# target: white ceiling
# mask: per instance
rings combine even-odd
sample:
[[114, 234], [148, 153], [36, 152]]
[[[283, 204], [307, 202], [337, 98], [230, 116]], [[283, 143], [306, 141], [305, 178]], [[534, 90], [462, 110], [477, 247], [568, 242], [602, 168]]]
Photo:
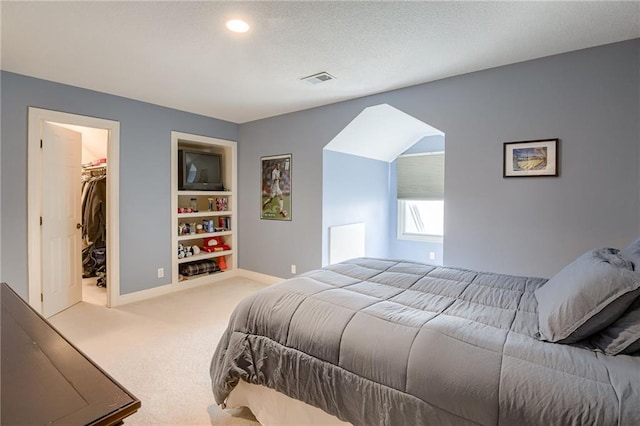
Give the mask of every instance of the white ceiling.
[[326, 145], [325, 149], [387, 162], [393, 161], [398, 156], [424, 137], [444, 134], [443, 132], [387, 104], [381, 104], [366, 108]]
[[[2, 0], [1, 4], [1, 65], [4, 70], [122, 96], [239, 123], [323, 105], [465, 73], [584, 48], [640, 37], [640, 1], [499, 2], [289, 1], [216, 1], [42, 2]], [[240, 16], [250, 23], [252, 31], [241, 36], [225, 30], [225, 20]], [[322, 71], [328, 72], [338, 79], [315, 85], [302, 82], [300, 78]]]

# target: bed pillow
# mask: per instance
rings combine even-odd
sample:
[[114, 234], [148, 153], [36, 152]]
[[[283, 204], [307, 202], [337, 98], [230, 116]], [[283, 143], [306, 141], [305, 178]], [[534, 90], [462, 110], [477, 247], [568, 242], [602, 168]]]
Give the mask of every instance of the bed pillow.
[[539, 339], [551, 342], [573, 343], [586, 338], [610, 325], [624, 313], [640, 293], [640, 274], [633, 271], [633, 265], [616, 249], [605, 248], [590, 250], [569, 264], [534, 292], [538, 302], [539, 322]]
[[640, 350], [640, 298], [638, 298], [622, 316], [609, 326], [596, 335], [591, 339], [591, 343], [599, 350], [608, 355], [627, 354], [631, 354]]
[[628, 259], [632, 262], [634, 266], [634, 270], [639, 271], [640, 269], [640, 237], [633, 242], [629, 246], [622, 250], [622, 255]]

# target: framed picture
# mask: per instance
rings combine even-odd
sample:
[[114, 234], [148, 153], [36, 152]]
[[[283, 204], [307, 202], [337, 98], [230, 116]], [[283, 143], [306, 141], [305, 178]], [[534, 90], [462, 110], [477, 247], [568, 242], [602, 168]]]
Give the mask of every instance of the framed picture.
[[511, 142], [504, 143], [503, 156], [503, 177], [529, 177], [552, 176], [558, 176], [558, 143], [559, 139], [547, 139], [545, 140], [538, 140]]
[[291, 221], [292, 174], [291, 176], [292, 154], [284, 154], [271, 156], [261, 157], [261, 206], [260, 215], [261, 219]]

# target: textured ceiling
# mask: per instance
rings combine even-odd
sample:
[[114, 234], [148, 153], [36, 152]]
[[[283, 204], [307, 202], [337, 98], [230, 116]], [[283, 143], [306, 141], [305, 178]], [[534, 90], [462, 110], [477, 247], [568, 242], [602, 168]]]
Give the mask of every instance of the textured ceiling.
[[[536, 2], [355, 2], [349, 1], [261, 2], [93, 2], [13, 2], [4, 0], [1, 4], [1, 65], [4, 70], [131, 98], [240, 123], [372, 94], [470, 72], [574, 50], [640, 37], [640, 1]], [[228, 33], [223, 23], [231, 17], [243, 17], [252, 25], [251, 31], [243, 35]], [[325, 70], [335, 76], [337, 80], [315, 85], [302, 82], [300, 78]]]

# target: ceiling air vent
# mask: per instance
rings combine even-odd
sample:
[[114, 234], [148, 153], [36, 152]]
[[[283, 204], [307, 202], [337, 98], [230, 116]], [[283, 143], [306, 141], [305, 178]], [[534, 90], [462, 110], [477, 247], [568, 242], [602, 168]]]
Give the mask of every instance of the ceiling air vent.
[[336, 79], [335, 78], [335, 77], [326, 72], [322, 72], [301, 78], [301, 80], [313, 85]]

